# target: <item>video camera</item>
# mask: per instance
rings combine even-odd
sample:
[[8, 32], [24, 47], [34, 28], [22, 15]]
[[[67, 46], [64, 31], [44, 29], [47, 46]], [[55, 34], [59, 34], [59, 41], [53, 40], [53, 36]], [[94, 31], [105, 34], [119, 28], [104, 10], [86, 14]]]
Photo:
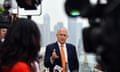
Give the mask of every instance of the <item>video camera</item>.
[[88, 18], [88, 19], [90, 26], [83, 29], [82, 31], [83, 43], [85, 52], [90, 53], [94, 53], [96, 55], [96, 59], [99, 64], [104, 68], [105, 72], [120, 72], [120, 39], [120, 0], [66, 0], [65, 5], [65, 11], [68, 16], [73, 17], [79, 17]]
[[120, 1], [118, 0], [66, 0], [65, 5], [65, 10], [67, 15], [71, 17], [78, 17], [79, 16], [89, 18], [101, 17], [109, 13], [118, 5], [119, 5]]

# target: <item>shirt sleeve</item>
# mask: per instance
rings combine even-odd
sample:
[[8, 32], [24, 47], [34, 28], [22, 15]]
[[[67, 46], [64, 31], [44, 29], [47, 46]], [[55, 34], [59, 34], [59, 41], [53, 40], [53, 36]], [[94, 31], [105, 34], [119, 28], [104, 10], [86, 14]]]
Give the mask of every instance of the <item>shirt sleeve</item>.
[[30, 72], [30, 68], [26, 63], [22, 62], [19, 62], [15, 64], [12, 68], [10, 72]]

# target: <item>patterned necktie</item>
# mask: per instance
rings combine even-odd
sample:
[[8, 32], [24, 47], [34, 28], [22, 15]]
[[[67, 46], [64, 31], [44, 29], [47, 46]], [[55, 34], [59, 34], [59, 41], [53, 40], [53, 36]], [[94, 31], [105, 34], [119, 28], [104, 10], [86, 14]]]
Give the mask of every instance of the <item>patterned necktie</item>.
[[61, 54], [62, 66], [63, 69], [62, 72], [66, 72], [66, 66], [65, 57], [64, 48], [65, 47], [61, 46]]

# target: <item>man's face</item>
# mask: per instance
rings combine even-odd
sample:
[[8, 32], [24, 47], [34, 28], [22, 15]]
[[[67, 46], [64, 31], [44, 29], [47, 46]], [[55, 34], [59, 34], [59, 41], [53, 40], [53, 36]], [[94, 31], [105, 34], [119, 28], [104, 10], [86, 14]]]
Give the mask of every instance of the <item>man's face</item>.
[[7, 28], [1, 28], [0, 31], [0, 38], [5, 38], [7, 32]]
[[64, 44], [65, 43], [68, 36], [67, 33], [67, 31], [63, 29], [64, 30], [59, 30], [57, 34], [57, 39], [60, 44]]

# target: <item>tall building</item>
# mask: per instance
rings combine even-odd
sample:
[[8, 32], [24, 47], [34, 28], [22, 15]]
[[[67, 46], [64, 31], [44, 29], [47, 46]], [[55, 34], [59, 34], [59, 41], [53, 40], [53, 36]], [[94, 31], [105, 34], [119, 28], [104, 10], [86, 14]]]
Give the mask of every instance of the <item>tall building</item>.
[[76, 30], [77, 24], [77, 19], [75, 18], [70, 18], [69, 16], [68, 21], [68, 31], [69, 35], [68, 42], [73, 44], [76, 45], [76, 35], [77, 37], [76, 33], [77, 34]]
[[42, 29], [44, 30], [41, 30], [42, 36], [43, 46], [46, 46], [49, 42], [50, 44], [50, 16], [47, 14], [46, 13], [43, 17], [43, 25], [44, 25]]
[[51, 41], [51, 42], [55, 42], [56, 40], [56, 33], [59, 28], [63, 27], [63, 23], [62, 22], [58, 22], [58, 23], [54, 25], [54, 31], [50, 33], [51, 39], [50, 37]]
[[41, 45], [43, 48], [44, 44], [44, 24], [39, 24], [39, 27], [41, 35]]
[[83, 46], [82, 43], [83, 45], [82, 41], [83, 43], [82, 38], [82, 27], [83, 23], [81, 22], [79, 23], [77, 23], [76, 26], [76, 45], [78, 53], [79, 56], [81, 52], [82, 54], [83, 50]]
[[49, 26], [50, 28], [50, 18], [49, 14], [45, 14], [43, 17], [43, 23]]

